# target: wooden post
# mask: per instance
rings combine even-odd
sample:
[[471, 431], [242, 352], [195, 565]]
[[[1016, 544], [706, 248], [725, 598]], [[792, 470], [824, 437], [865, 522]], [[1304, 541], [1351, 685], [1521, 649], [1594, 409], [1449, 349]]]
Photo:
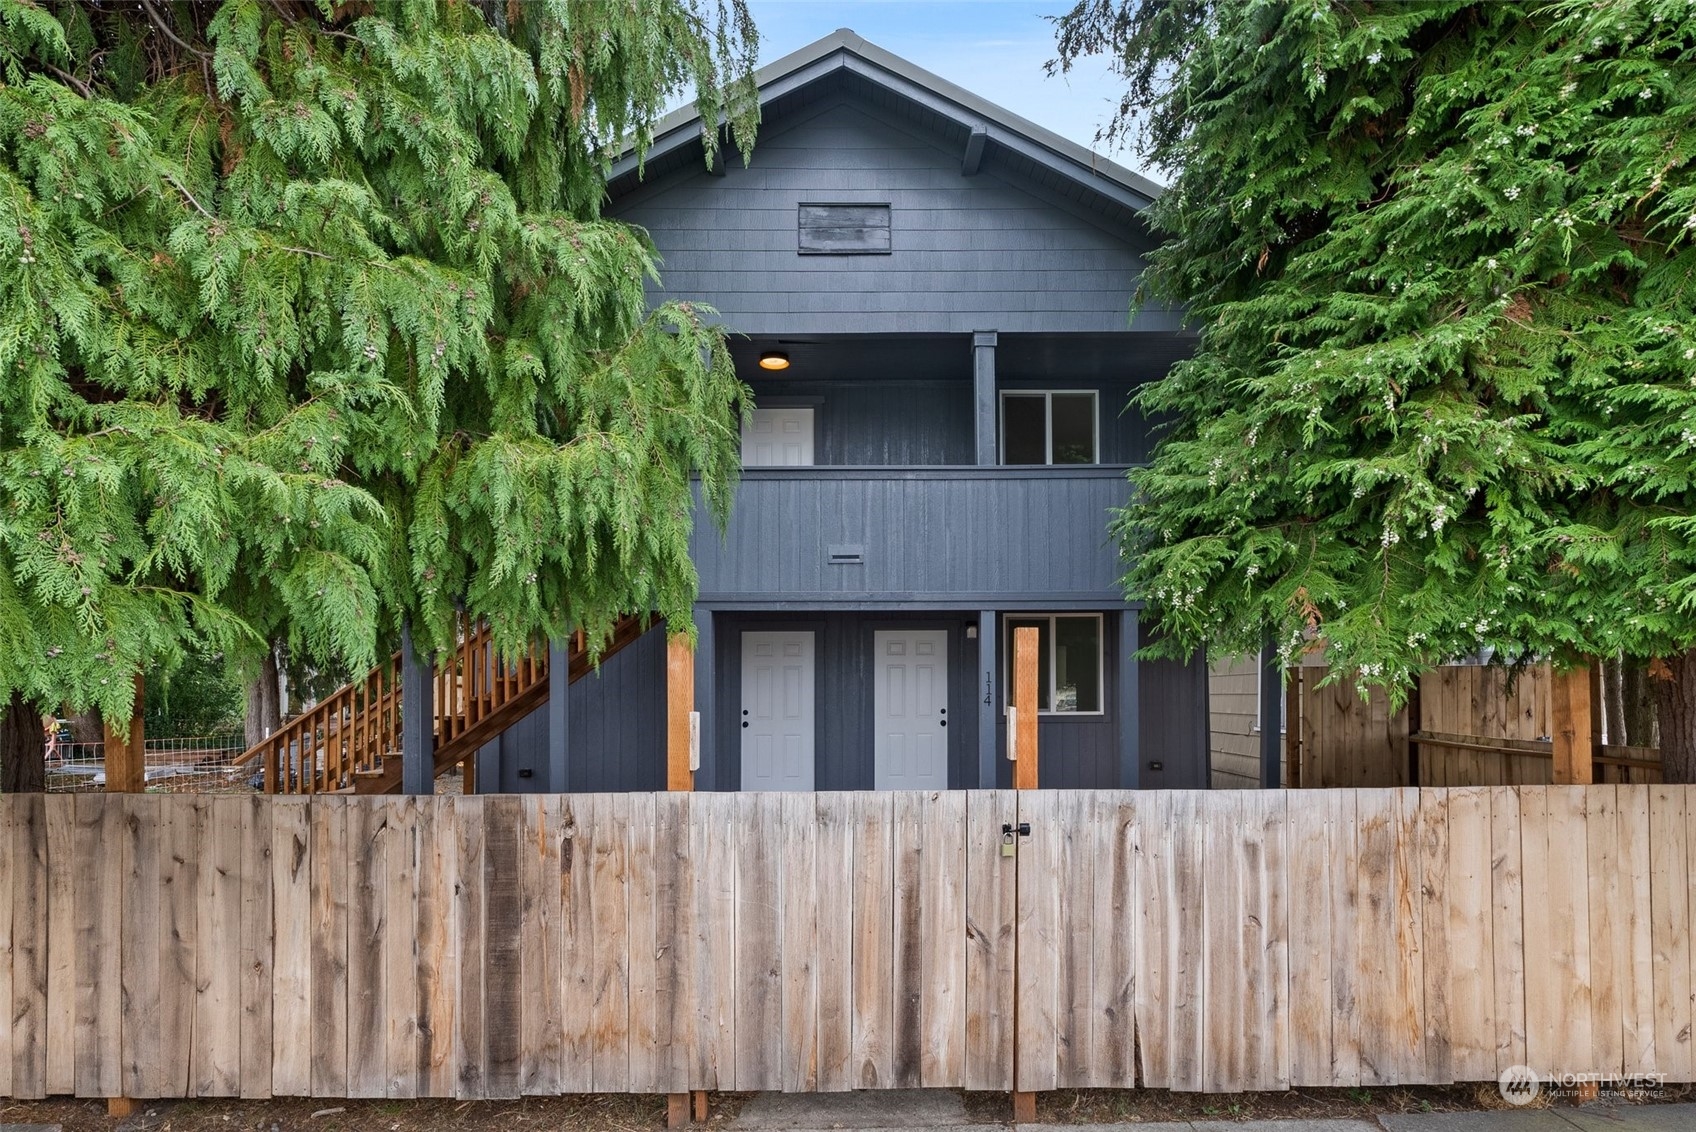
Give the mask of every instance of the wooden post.
[[[1014, 749], [1014, 785], [1017, 790], [1037, 789], [1038, 785], [1038, 655], [1040, 647], [1040, 631], [1034, 627], [1021, 627], [1014, 630], [1013, 653], [1014, 664], [1013, 687], [1013, 704], [1016, 711]], [[1014, 1090], [1011, 1095], [1014, 1123], [1034, 1123], [1036, 1119], [1036, 1097], [1034, 1092]], [[1020, 1005], [1015, 997], [1014, 1028], [1017, 1034]], [[1018, 956], [1015, 948], [1015, 986], [1018, 982], [1017, 968]], [[1018, 878], [1015, 874], [1015, 907], [1019, 903], [1017, 894]], [[1016, 1040], [1014, 1078], [1018, 1079]]]
[[686, 636], [671, 636], [667, 643], [667, 789], [688, 791], [693, 789], [693, 771], [691, 767], [690, 716], [694, 709], [694, 655]]
[[1587, 667], [1576, 667], [1565, 671], [1553, 671], [1551, 685], [1553, 778], [1555, 784], [1590, 784], [1593, 778], [1591, 677]]
[[1607, 777], [1606, 767], [1602, 768], [1602, 774], [1597, 776], [1595, 759], [1603, 754], [1604, 730], [1605, 715], [1602, 694], [1602, 675], [1603, 667], [1600, 658], [1595, 658], [1588, 670], [1589, 679], [1588, 683], [1591, 708], [1591, 722], [1590, 757], [1589, 764], [1592, 768], [1592, 781], [1605, 781]]
[[119, 729], [106, 721], [104, 741], [104, 757], [107, 792], [138, 793], [145, 791], [144, 734], [143, 712], [144, 678], [138, 671], [134, 678], [134, 700], [132, 715], [127, 727]]
[[[128, 727], [121, 730], [113, 727], [109, 721], [105, 723], [104, 754], [107, 792], [138, 793], [145, 791], [144, 676], [138, 671], [134, 678], [134, 701]], [[139, 1102], [128, 1097], [119, 1096], [107, 1098], [109, 1118], [122, 1119], [133, 1115], [140, 1107]]]
[[[694, 653], [686, 636], [676, 635], [667, 639], [667, 660], [666, 779], [668, 791], [692, 791], [695, 782], [692, 767], [691, 716], [694, 710], [695, 688]], [[680, 1128], [693, 1120], [703, 1123], [707, 1118], [707, 1093], [703, 1090], [667, 1094], [666, 1124], [668, 1128]]]
[[1013, 700], [1016, 712], [1015, 758], [1014, 789], [1036, 789], [1038, 785], [1038, 668], [1039, 630], [1034, 627], [1021, 627], [1014, 630], [1014, 677]]

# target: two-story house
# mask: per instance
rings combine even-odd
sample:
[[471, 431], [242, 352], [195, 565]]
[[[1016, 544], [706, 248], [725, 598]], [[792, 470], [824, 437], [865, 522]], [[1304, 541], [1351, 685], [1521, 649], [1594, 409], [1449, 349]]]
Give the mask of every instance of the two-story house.
[[[663, 259], [663, 296], [710, 304], [736, 336], [731, 350], [755, 400], [742, 442], [745, 468], [727, 531], [700, 518], [692, 544], [700, 581], [695, 698], [702, 722], [699, 790], [816, 790], [980, 787], [1008, 783], [1004, 713], [1013, 627], [1038, 627], [1042, 785], [1061, 787], [1206, 787], [1209, 749], [1205, 666], [1131, 659], [1149, 630], [1118, 585], [1123, 566], [1107, 531], [1109, 509], [1127, 500], [1126, 468], [1147, 458], [1152, 428], [1126, 401], [1136, 385], [1159, 376], [1191, 347], [1175, 311], [1130, 308], [1151, 237], [1140, 215], [1160, 190], [1151, 182], [841, 30], [759, 72], [762, 127], [749, 165], [733, 151], [706, 168], [699, 116], [684, 110], [663, 121], [642, 169], [630, 158], [614, 169], [607, 212], [647, 229]], [[664, 784], [665, 644], [651, 632], [479, 752], [477, 785], [482, 790], [655, 790]]]

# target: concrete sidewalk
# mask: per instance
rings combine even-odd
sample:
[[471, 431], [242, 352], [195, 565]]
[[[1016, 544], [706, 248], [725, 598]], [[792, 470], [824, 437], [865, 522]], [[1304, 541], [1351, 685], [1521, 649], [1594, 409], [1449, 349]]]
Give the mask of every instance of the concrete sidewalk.
[[[1577, 1108], [1517, 1109], [1455, 1113], [1381, 1114], [1373, 1118], [1232, 1121], [1204, 1120], [1088, 1125], [1015, 1124], [1015, 1132], [1355, 1132], [1696, 1132], [1696, 1104], [1630, 1105], [1599, 1103]], [[1006, 1132], [1008, 1125], [971, 1123], [960, 1094], [942, 1089], [821, 1094], [761, 1093], [750, 1099], [736, 1119], [725, 1126], [733, 1132], [918, 1132], [935, 1128], [947, 1132]]]

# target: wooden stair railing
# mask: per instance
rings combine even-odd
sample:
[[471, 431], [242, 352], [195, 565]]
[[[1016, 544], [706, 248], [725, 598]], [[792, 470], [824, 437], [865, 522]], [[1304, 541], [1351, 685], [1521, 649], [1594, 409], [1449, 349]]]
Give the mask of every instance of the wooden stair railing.
[[[400, 789], [401, 713], [401, 657], [398, 652], [362, 678], [342, 687], [235, 759], [237, 765], [259, 760], [267, 793], [389, 793]], [[435, 774], [444, 773], [546, 701], [549, 693], [547, 652], [536, 648], [512, 662], [497, 656], [486, 623], [462, 624], [454, 654], [436, 669], [433, 690], [434, 706]], [[641, 617], [621, 618], [600, 654], [603, 661], [641, 636], [645, 630]], [[581, 631], [572, 635], [567, 652], [568, 682], [575, 682], [591, 669], [586, 641]]]

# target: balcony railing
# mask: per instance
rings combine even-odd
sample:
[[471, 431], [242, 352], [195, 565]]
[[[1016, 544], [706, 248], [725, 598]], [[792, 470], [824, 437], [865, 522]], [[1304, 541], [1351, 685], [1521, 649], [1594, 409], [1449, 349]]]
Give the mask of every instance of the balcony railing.
[[698, 519], [693, 547], [702, 600], [726, 606], [768, 604], [772, 601], [850, 603], [922, 601], [941, 607], [966, 608], [1021, 599], [1094, 605], [1123, 599], [1117, 583], [1123, 570], [1107, 529], [1111, 508], [1124, 504], [1128, 494], [1124, 466], [1092, 466], [986, 467], [977, 466], [752, 468], [743, 473], [729, 525], [723, 536], [704, 514]]

